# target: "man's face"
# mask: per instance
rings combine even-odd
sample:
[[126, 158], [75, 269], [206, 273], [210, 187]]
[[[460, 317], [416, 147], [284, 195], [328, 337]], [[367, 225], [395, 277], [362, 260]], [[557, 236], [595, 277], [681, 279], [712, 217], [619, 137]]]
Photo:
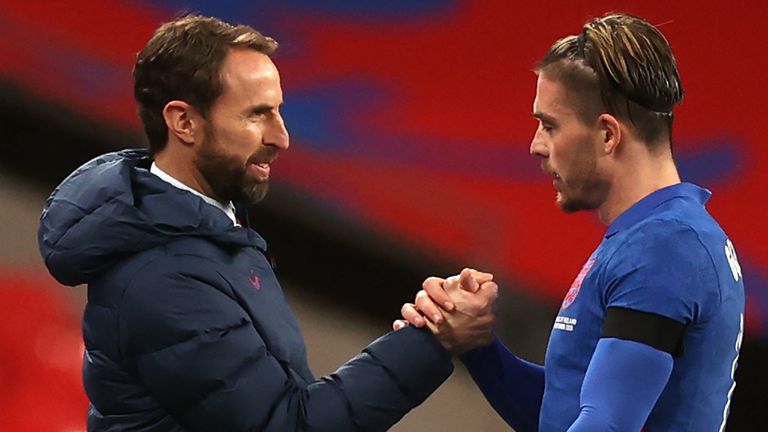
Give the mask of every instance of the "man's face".
[[258, 202], [266, 195], [271, 167], [279, 152], [289, 147], [289, 137], [279, 110], [283, 100], [279, 74], [274, 64], [267, 55], [248, 49], [230, 49], [221, 69], [222, 93], [214, 102], [204, 123], [204, 130], [196, 154], [195, 165], [219, 200]]
[[553, 177], [553, 185], [556, 190], [556, 203], [565, 213], [598, 208], [605, 200], [609, 187], [609, 182], [605, 175], [600, 172], [599, 157], [603, 142], [603, 133], [597, 126], [597, 118], [593, 124], [586, 124], [577, 114], [579, 106], [573, 94], [558, 82], [549, 78], [543, 73], [539, 73], [536, 96], [533, 107], [533, 116], [540, 121], [530, 146], [530, 153], [540, 157], [542, 170]]

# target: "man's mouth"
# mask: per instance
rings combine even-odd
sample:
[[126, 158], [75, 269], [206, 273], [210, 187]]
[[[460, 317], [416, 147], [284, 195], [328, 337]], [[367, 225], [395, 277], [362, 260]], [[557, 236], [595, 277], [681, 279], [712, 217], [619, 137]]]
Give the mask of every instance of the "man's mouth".
[[257, 176], [263, 179], [268, 180], [271, 169], [271, 165], [277, 158], [277, 154], [271, 153], [261, 154], [254, 157], [249, 161], [249, 170], [254, 171]]
[[257, 176], [263, 179], [268, 179], [271, 171], [271, 166], [270, 162], [253, 162], [249, 164], [251, 171], [254, 171]]
[[554, 180], [559, 180], [561, 179], [560, 175], [556, 172], [543, 165], [542, 164], [541, 168], [544, 173], [549, 175], [553, 177]]
[[560, 175], [557, 173], [553, 171], [548, 171], [547, 169], [546, 173], [549, 174], [552, 178], [552, 184], [554, 188], [558, 191], [560, 191], [559, 183], [562, 181]]

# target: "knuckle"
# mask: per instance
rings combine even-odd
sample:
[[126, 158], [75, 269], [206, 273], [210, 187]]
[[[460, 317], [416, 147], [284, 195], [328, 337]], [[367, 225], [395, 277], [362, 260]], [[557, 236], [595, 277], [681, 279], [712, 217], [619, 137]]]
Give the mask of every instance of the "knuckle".
[[422, 284], [422, 288], [426, 289], [429, 286], [436, 285], [440, 285], [440, 284], [443, 280], [444, 279], [434, 276], [430, 276], [424, 280]]
[[432, 302], [427, 295], [424, 297], [418, 298], [416, 301], [416, 307], [420, 310], [425, 311], [423, 310], [427, 309], [431, 308]]
[[443, 287], [439, 286], [428, 286], [430, 287], [426, 287], [426, 289], [421, 291], [422, 295], [422, 297], [431, 298], [429, 297], [440, 298], [443, 294], [444, 290]]
[[413, 305], [409, 303], [406, 303], [402, 305], [401, 310], [401, 315], [405, 316], [411, 313], [413, 309]]

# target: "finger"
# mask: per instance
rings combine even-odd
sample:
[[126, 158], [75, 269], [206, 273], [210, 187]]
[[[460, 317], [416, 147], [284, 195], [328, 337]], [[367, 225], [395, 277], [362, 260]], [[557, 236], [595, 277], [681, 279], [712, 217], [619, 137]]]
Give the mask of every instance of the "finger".
[[469, 270], [474, 278], [476, 279], [479, 284], [493, 280], [493, 274], [485, 272], [482, 272], [475, 269], [469, 268], [465, 268], [465, 270]]
[[[423, 291], [426, 292], [433, 302], [441, 306], [445, 311], [453, 311], [454, 305], [450, 297], [446, 291], [446, 284], [449, 281], [439, 278], [428, 278], [423, 284]], [[430, 317], [435, 311], [424, 311], [426, 312], [430, 312]]]
[[478, 292], [479, 294], [487, 299], [489, 305], [493, 305], [498, 297], [498, 285], [494, 282], [490, 281], [480, 285]]
[[434, 323], [441, 323], [443, 320], [443, 316], [441, 308], [434, 301], [425, 290], [422, 290], [417, 293], [415, 301], [416, 308], [420, 311], [422, 315]]
[[477, 280], [473, 277], [473, 274], [471, 270], [465, 268], [460, 274], [460, 285], [463, 290], [474, 293], [478, 290], [480, 285]]
[[455, 275], [449, 277], [445, 279], [444, 283], [442, 285], [443, 290], [447, 293], [451, 292], [460, 288], [460, 275]]
[[426, 278], [422, 284], [422, 288], [424, 289], [429, 285], [435, 285], [442, 286], [446, 279], [434, 276], [430, 277]]
[[423, 327], [425, 323], [424, 317], [419, 313], [414, 304], [410, 303], [405, 303], [401, 308], [401, 316], [408, 322], [416, 327]]
[[440, 333], [440, 328], [439, 330], [438, 325], [433, 323], [432, 321], [426, 320], [426, 322], [425, 327], [430, 330], [433, 334], [437, 334]]
[[394, 331], [397, 331], [409, 325], [408, 321], [404, 320], [395, 320], [393, 323], [392, 327]]

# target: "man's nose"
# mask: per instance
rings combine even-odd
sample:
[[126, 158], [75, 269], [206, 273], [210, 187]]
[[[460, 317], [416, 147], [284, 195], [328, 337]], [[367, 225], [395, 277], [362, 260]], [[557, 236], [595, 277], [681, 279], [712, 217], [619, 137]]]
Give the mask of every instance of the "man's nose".
[[275, 122], [275, 123], [264, 137], [265, 144], [272, 145], [281, 150], [285, 150], [289, 148], [289, 135], [282, 117], [278, 117]]
[[534, 137], [531, 142], [530, 146], [529, 151], [531, 155], [544, 157], [548, 156], [547, 149], [543, 142], [535, 136]]

